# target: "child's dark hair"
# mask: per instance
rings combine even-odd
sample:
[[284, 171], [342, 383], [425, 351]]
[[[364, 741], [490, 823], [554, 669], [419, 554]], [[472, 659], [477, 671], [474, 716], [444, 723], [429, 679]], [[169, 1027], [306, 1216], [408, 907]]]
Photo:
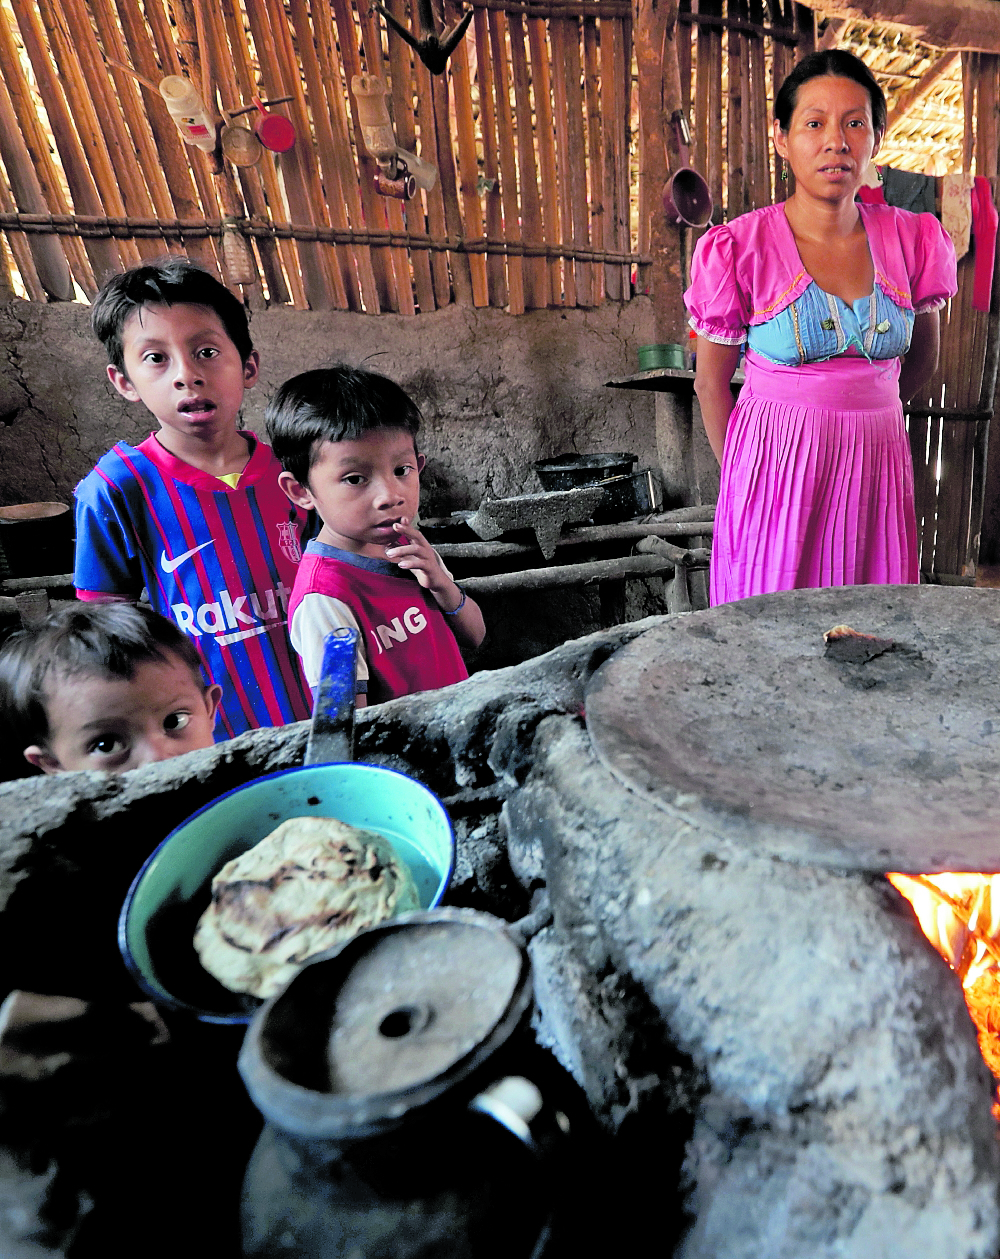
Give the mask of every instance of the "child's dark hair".
[[282, 383], [268, 404], [265, 412], [266, 430], [275, 455], [300, 484], [306, 485], [321, 442], [354, 440], [371, 431], [382, 429], [402, 429], [416, 437], [421, 421], [420, 411], [403, 389], [393, 381], [380, 374], [341, 364], [300, 374]]
[[92, 329], [105, 348], [110, 362], [121, 371], [125, 371], [122, 333], [125, 323], [132, 313], [150, 304], [172, 305], [177, 303], [206, 306], [217, 314], [245, 364], [254, 349], [244, 306], [223, 284], [203, 268], [180, 256], [169, 256], [160, 260], [134, 267], [108, 280], [94, 299], [91, 315]]
[[5, 725], [4, 737], [17, 752], [33, 744], [45, 745], [49, 737], [46, 687], [52, 677], [63, 679], [84, 676], [131, 679], [139, 665], [149, 661], [167, 661], [172, 654], [187, 664], [200, 687], [205, 687], [199, 654], [191, 639], [171, 621], [149, 608], [122, 603], [79, 602], [53, 611], [39, 625], [12, 635], [0, 651], [0, 714]]
[[799, 87], [811, 79], [827, 75], [851, 79], [866, 89], [870, 99], [873, 129], [877, 136], [885, 131], [887, 116], [886, 100], [882, 89], [869, 68], [860, 58], [842, 49], [819, 50], [804, 57], [784, 79], [774, 102], [774, 116], [783, 132], [787, 133], [796, 104]]

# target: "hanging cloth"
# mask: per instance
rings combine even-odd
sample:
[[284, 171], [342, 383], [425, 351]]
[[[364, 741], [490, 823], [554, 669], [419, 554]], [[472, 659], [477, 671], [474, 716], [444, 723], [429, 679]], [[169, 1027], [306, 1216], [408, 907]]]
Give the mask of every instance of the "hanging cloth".
[[990, 182], [984, 177], [976, 176], [972, 194], [972, 231], [975, 241], [975, 262], [972, 306], [975, 310], [986, 312], [990, 310], [999, 217], [995, 206]]
[[941, 218], [942, 224], [954, 244], [957, 260], [962, 258], [968, 252], [971, 227], [973, 176], [967, 173], [943, 175]]
[[882, 171], [885, 200], [888, 205], [915, 212], [935, 212], [935, 181], [933, 177], [885, 166]]

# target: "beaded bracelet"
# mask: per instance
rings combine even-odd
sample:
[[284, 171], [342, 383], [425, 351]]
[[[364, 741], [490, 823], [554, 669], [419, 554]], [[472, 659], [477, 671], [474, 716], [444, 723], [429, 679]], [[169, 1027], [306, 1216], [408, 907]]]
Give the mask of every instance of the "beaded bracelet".
[[463, 590], [460, 602], [453, 610], [449, 612], [442, 609], [442, 610], [446, 616], [454, 616], [458, 615], [466, 604], [467, 596]]

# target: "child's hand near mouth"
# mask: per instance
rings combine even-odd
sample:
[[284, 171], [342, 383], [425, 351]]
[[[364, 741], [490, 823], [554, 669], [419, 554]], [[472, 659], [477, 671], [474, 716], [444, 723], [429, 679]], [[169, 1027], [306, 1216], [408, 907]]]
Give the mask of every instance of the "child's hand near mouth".
[[404, 516], [392, 526], [401, 539], [386, 546], [386, 557], [400, 568], [413, 571], [419, 584], [433, 594], [444, 610], [451, 611], [459, 604], [462, 594], [434, 549], [418, 529]]

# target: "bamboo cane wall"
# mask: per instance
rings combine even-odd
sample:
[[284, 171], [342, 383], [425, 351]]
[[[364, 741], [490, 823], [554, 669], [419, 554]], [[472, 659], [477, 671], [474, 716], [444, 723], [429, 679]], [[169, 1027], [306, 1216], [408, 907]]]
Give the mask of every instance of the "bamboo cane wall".
[[[106, 276], [144, 258], [185, 251], [255, 299], [305, 308], [414, 313], [450, 304], [506, 307], [513, 313], [550, 305], [587, 306], [628, 299], [635, 254], [631, 245], [632, 11], [630, 0], [473, 0], [474, 21], [441, 75], [433, 75], [365, 0], [4, 0], [0, 7], [0, 177], [0, 286], [37, 300], [91, 297]], [[158, 93], [149, 86], [170, 73], [187, 76], [222, 120], [260, 99], [292, 98], [274, 109], [292, 119], [298, 138], [292, 151], [240, 168], [183, 143]], [[436, 187], [405, 203], [374, 191], [375, 160], [364, 148], [350, 79], [363, 71], [388, 81], [397, 142], [439, 168]], [[386, 9], [419, 34], [416, 4], [386, 0]], [[462, 9], [451, 0], [434, 6], [439, 31], [454, 24]]]

